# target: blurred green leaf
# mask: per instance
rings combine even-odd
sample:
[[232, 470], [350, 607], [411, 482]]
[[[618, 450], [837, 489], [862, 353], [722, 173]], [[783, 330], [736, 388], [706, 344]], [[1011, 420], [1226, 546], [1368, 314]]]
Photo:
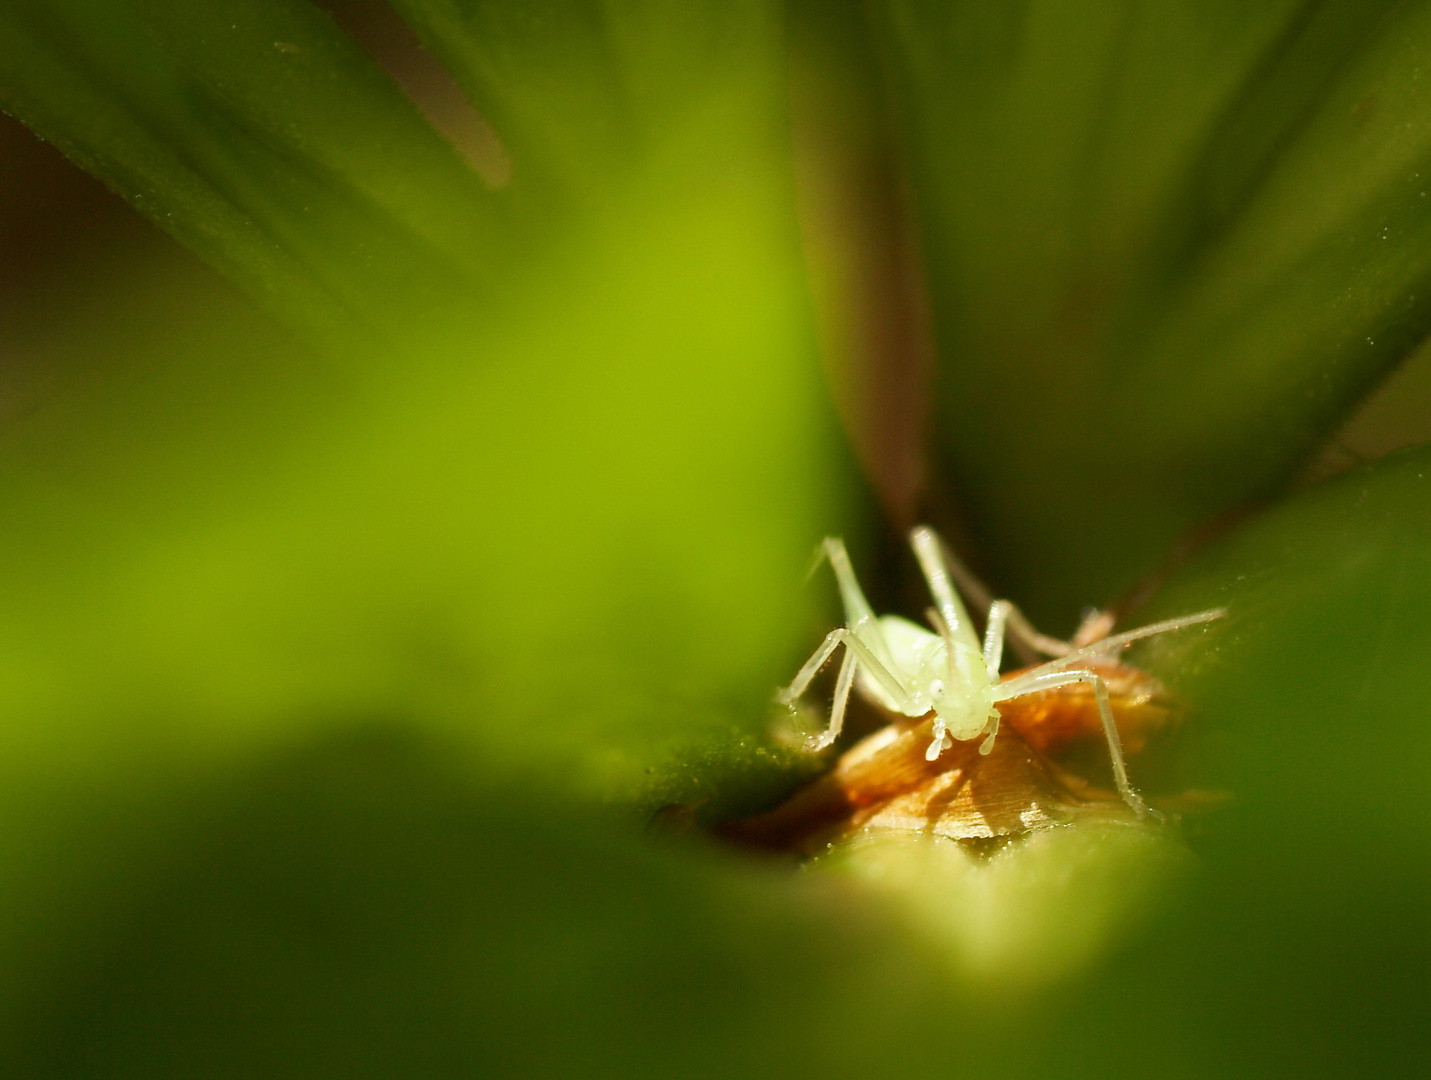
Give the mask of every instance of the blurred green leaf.
[[[720, 817], [770, 801], [810, 763], [767, 732], [768, 697], [828, 625], [799, 576], [820, 533], [852, 530], [853, 487], [815, 367], [792, 215], [779, 23], [770, 5], [404, 3], [402, 7], [497, 123], [515, 158], [511, 190], [487, 193], [361, 56], [304, 4], [27, 1], [0, 14], [2, 100], [140, 204], [152, 194], [173, 231], [324, 347], [307, 349], [185, 260], [134, 257], [110, 290], [25, 347], [30, 402], [0, 429], [0, 1027], [13, 1067], [33, 1075], [470, 1074], [1173, 1076], [1410, 1073], [1426, 1048], [1425, 787], [1430, 526], [1422, 450], [1303, 494], [1212, 546], [1177, 576], [1150, 617], [1226, 603], [1225, 623], [1149, 643], [1140, 655], [1192, 708], [1180, 761], [1189, 783], [1233, 798], [1189, 830], [1202, 879], [1182, 901], [1152, 887], [1181, 852], [1146, 833], [1057, 832], [940, 880], [892, 849], [854, 875], [794, 873], [702, 847], [634, 837], [632, 823], [667, 801]], [[1134, 576], [1186, 525], [1273, 485], [1308, 441], [1424, 329], [1423, 262], [1418, 80], [1424, 6], [989, 8], [886, 7], [902, 68], [947, 347], [946, 447], [1000, 573], [1048, 612], [1103, 595]], [[345, 345], [383, 360], [360, 369], [333, 357]]]
[[939, 438], [953, 483], [999, 585], [1047, 617], [1068, 622], [1081, 603], [1106, 602], [1153, 567], [1174, 540], [1217, 515], [1274, 489], [1368, 387], [1417, 343], [1431, 325], [1431, 202], [1424, 194], [1431, 171], [1422, 70], [1431, 60], [1431, 8], [1424, 4], [1105, 4], [1089, 9], [1053, 1], [989, 6], [894, 0], [881, 6], [908, 121], [943, 358]]
[[[824, 595], [801, 588], [801, 573], [820, 534], [847, 530], [851, 475], [815, 364], [788, 184], [783, 97], [735, 89], [715, 118], [696, 113], [671, 132], [674, 141], [719, 146], [719, 154], [675, 186], [638, 171], [598, 209], [565, 217], [559, 243], [541, 242], [506, 260], [504, 279], [459, 313], [417, 322], [421, 307], [403, 293], [363, 310], [405, 333], [362, 370], [301, 347], [193, 269], [166, 259], [122, 268], [129, 281], [92, 309], [75, 313], [39, 363], [52, 369], [33, 407], [6, 423], [0, 475], [0, 685], [0, 785], [6, 792], [0, 842], [16, 853], [0, 886], [7, 996], [25, 994], [15, 959], [44, 923], [104, 895], [103, 866], [125, 861], [134, 832], [99, 843], [76, 806], [125, 806], [189, 773], [211, 774], [374, 716], [445, 736], [473, 753], [478, 776], [541, 774], [543, 787], [640, 815], [673, 800], [725, 814], [770, 798], [810, 764], [766, 732], [770, 695], [823, 625]], [[417, 288], [435, 270], [425, 247], [384, 248], [349, 284], [395, 275]], [[345, 206], [349, 181], [333, 173], [310, 192], [324, 210]], [[243, 157], [224, 178], [265, 192], [273, 176]], [[778, 88], [779, 55], [771, 48], [750, 59], [766, 88]], [[51, 852], [82, 852], [61, 868]], [[465, 246], [460, 219], [446, 242]], [[741, 116], [742, 140], [723, 139]], [[225, 62], [249, 69], [242, 49]], [[159, 63], [152, 48], [132, 63]]]
[[[755, 188], [679, 201], [639, 233], [630, 224], [551, 270], [544, 288], [490, 321], [484, 341], [450, 340], [374, 390], [362, 389], [309, 360], [288, 370], [244, 363], [249, 340], [192, 339], [198, 369], [176, 359], [153, 380], [109, 377], [103, 393], [55, 402], [8, 433], [25, 451], [6, 462], [6, 631], [4, 716], [94, 746], [106, 729], [123, 744], [171, 739], [179, 716], [222, 742], [252, 726], [286, 725], [311, 708], [431, 710], [554, 763], [584, 761], [623, 792], [674, 747], [718, 738], [733, 749], [762, 731], [767, 698], [809, 636], [812, 592], [799, 589], [812, 538], [838, 524], [842, 462], [810, 353], [795, 269], [775, 207]], [[121, 369], [144, 364], [148, 345], [134, 329], [136, 353], [114, 358]], [[135, 425], [149, 412], [161, 419], [151, 430]], [[76, 474], [57, 490], [56, 468]]]
[[1237, 793], [1238, 815], [1261, 829], [1299, 831], [1305, 844], [1392, 845], [1392, 851], [1367, 851], [1364, 860], [1398, 858], [1397, 837], [1425, 822], [1419, 776], [1431, 747], [1425, 727], [1411, 719], [1431, 704], [1431, 670], [1419, 659], [1431, 645], [1431, 608], [1421, 601], [1431, 589], [1431, 478], [1431, 450], [1420, 448], [1389, 457], [1298, 495], [1205, 551], [1162, 590], [1150, 618], [1211, 603], [1227, 605], [1229, 616], [1199, 635], [1158, 639], [1144, 645], [1141, 662], [1164, 674], [1198, 707], [1188, 768]]
[[[103, 919], [104, 949], [97, 961], [69, 965], [43, 1001], [29, 1004], [33, 1023], [6, 1053], [15, 1075], [216, 1076], [632, 1075], [731, 1076], [747, 1063], [800, 1072], [821, 1066], [843, 1074], [854, 1061], [874, 1064], [887, 1044], [863, 1045], [867, 1023], [910, 1035], [917, 1001], [935, 976], [880, 909], [814, 879], [801, 882], [698, 849], [670, 848], [616, 832], [592, 814], [505, 784], [476, 787], [452, 762], [451, 748], [380, 728], [317, 743], [162, 808], [163, 842], [142, 860], [144, 883]], [[885, 991], [874, 1001], [849, 993], [854, 982]], [[903, 956], [907, 969], [895, 980], [890, 966]]]
[[737, 154], [753, 140], [770, 142], [784, 134], [760, 121], [784, 96], [779, 5], [768, 0], [692, 0], [680, 4], [666, 0], [559, 0], [555, 3], [502, 0], [395, 0], [393, 5], [419, 33], [427, 47], [448, 66], [513, 151], [515, 191], [533, 190], [557, 201], [599, 202], [633, 181], [633, 174], [655, 170], [667, 184], [723, 167], [733, 149]]
[[[736, 89], [716, 120], [696, 113], [672, 131], [678, 142], [717, 143], [730, 116], [742, 115], [747, 138], [720, 143], [721, 159], [677, 187], [638, 180], [568, 228], [560, 246], [540, 246], [513, 264], [501, 291], [463, 318], [410, 327], [384, 369], [351, 380], [306, 357], [291, 374], [242, 367], [246, 341], [201, 346], [148, 383], [112, 381], [99, 396], [65, 401], [10, 433], [34, 452], [12, 459], [7, 512], [25, 524], [8, 536], [16, 595], [4, 614], [16, 652], [6, 710], [87, 732], [101, 714], [122, 744], [176, 722], [244, 742], [248, 727], [280, 729], [308, 711], [388, 709], [424, 713], [565, 769], [572, 764], [602, 792], [645, 803], [642, 791], [708, 788], [712, 776], [656, 770], [704, 753], [727, 763], [765, 760], [764, 703], [805, 636], [808, 603], [795, 595], [810, 543], [842, 516], [846, 469], [813, 360], [788, 193], [782, 98]], [[57, 458], [84, 471], [82, 499], [99, 511], [76, 525], [43, 475]], [[179, 45], [197, 51], [207, 19], [158, 2], [142, 10]], [[384, 273], [422, 276], [425, 256], [389, 250], [373, 257]], [[258, 96], [267, 72], [239, 44], [225, 59]], [[248, 10], [249, 42], [270, 35], [280, 9], [264, 0]], [[766, 90], [778, 86], [779, 56], [770, 47], [746, 58]], [[301, 131], [335, 101], [298, 97], [293, 105]], [[269, 409], [295, 409], [269, 431], [252, 430]], [[113, 47], [127, 63], [159, 62], [153, 49], [133, 59], [123, 37]], [[188, 133], [226, 144], [207, 115]], [[261, 187], [266, 175], [243, 159], [233, 173]], [[135, 398], [161, 421], [153, 431], [138, 425]], [[341, 203], [346, 184], [336, 175], [321, 197]], [[149, 364], [138, 343], [117, 369]], [[428, 179], [419, 171], [408, 183], [414, 200]], [[106, 438], [125, 452], [96, 454]]]
[[473, 286], [509, 253], [498, 208], [477, 178], [428, 126], [387, 77], [314, 6], [295, 0], [216, 0], [198, 5], [157, 0], [17, 0], [0, 10], [0, 103], [293, 324], [323, 342], [353, 353], [411, 327], [413, 318], [470, 297]]
[[[1426, 1051], [1425, 803], [1427, 668], [1431, 618], [1415, 600], [1431, 581], [1426, 489], [1431, 452], [1419, 451], [1303, 496], [1213, 548], [1169, 589], [1165, 612], [1222, 600], [1232, 612], [1222, 625], [1148, 645], [1141, 660], [1181, 685], [1204, 782], [1224, 788], [1233, 800], [1192, 830], [1200, 882], [1184, 901], [1138, 891], [1120, 917], [1149, 924], [1139, 933], [1102, 933], [1092, 912], [1051, 900], [1127, 903], [1117, 879], [1143, 887], [1148, 867], [1121, 866], [1129, 847], [1074, 828], [1047, 835], [1023, 862], [1000, 855], [944, 900], [918, 883], [843, 884], [840, 874], [793, 874], [686, 846], [637, 841], [536, 787], [499, 784], [475, 793], [451, 749], [374, 728], [280, 756], [161, 817], [166, 836], [122, 906], [91, 928], [104, 949], [72, 958], [29, 1025], [23, 1060], [38, 1074], [209, 1075], [229, 1060], [275, 1076], [481, 1070], [490, 1075], [629, 1075], [635, 1062], [654, 1073], [720, 1076], [767, 1066], [792, 1076], [984, 1074], [998, 1077], [1411, 1075]], [[1061, 958], [1084, 951], [1084, 965], [1040, 990], [979, 959], [1042, 921], [1069, 937], [1051, 945]], [[979, 904], [1012, 874], [1025, 880], [1014, 911]]]
[[1431, 450], [1401, 453], [1300, 495], [1214, 546], [1175, 577], [1149, 618], [1222, 602], [1230, 615], [1201, 634], [1150, 641], [1138, 660], [1168, 678], [1194, 709], [1183, 751], [1191, 780], [1232, 794], [1232, 802], [1208, 820], [1195, 846], [1205, 863], [1205, 880], [1175, 930], [1106, 982], [1096, 1001], [1146, 1040], [1144, 1068], [1165, 1056], [1202, 1063], [1192, 1074], [1301, 1075], [1411, 1075], [1426, 1058], [1431, 944], [1424, 915], [1429, 873], [1423, 853], [1429, 822], [1424, 788], [1431, 747], [1423, 717], [1431, 708], [1431, 609], [1424, 601], [1431, 592]]

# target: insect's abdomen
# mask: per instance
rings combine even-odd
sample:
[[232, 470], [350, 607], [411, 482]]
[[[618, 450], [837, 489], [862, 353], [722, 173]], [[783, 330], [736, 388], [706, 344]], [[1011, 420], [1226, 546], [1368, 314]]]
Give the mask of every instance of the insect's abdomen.
[[886, 662], [898, 678], [915, 693], [923, 707], [914, 712], [907, 712], [880, 687], [879, 682], [861, 669], [856, 684], [863, 696], [891, 713], [898, 715], [921, 716], [929, 709], [927, 695], [920, 695], [917, 674], [935, 658], [942, 666], [943, 644], [938, 636], [899, 616], [883, 616], [877, 620], [880, 641], [878, 645], [868, 642], [878, 658]]

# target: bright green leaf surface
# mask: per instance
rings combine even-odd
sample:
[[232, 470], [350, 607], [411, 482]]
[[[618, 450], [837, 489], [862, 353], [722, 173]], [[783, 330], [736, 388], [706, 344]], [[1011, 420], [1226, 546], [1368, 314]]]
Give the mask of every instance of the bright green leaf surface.
[[[474, 776], [541, 775], [543, 788], [641, 813], [678, 799], [713, 815], [768, 800], [810, 764], [766, 734], [770, 695], [825, 624], [800, 576], [820, 535], [845, 529], [849, 476], [814, 360], [779, 129], [784, 101], [737, 94], [724, 116], [742, 112], [748, 138], [721, 142], [720, 161], [673, 187], [639, 173], [598, 212], [568, 219], [561, 245], [538, 245], [470, 312], [421, 325], [364, 370], [303, 349], [212, 284], [195, 287], [166, 264], [125, 266], [129, 282], [92, 310], [74, 312], [47, 347], [56, 376], [36, 407], [6, 420], [1, 478], [0, 785], [6, 791], [0, 841], [12, 854], [0, 887], [5, 1001], [26, 995], [21, 963], [46, 921], [59, 926], [108, 894], [106, 872], [139, 859], [142, 810], [190, 774], [210, 777], [326, 730], [381, 719], [447, 735]], [[697, 115], [671, 138], [701, 145], [729, 131]], [[387, 250], [382, 273], [425, 273], [425, 261]], [[417, 310], [399, 300], [378, 312], [394, 326]], [[336, 176], [322, 193], [341, 202], [349, 187]]]
[[[105, 393], [59, 401], [7, 433], [15, 452], [7, 468], [10, 644], [8, 714], [84, 729], [106, 713], [120, 743], [170, 740], [169, 717], [219, 710], [194, 723], [220, 746], [263, 716], [280, 728], [305, 711], [408, 709], [418, 699], [462, 729], [480, 709], [501, 709], [486, 736], [558, 765], [579, 760], [583, 776], [630, 802], [650, 763], [703, 740], [755, 748], [767, 697], [809, 631], [798, 578], [814, 539], [838, 524], [843, 479], [825, 397], [816, 380], [779, 142], [780, 103], [737, 94], [731, 106], [760, 137], [723, 145], [723, 165], [674, 190], [635, 176], [620, 200], [569, 229], [564, 247], [535, 254], [470, 321], [423, 327], [388, 360], [394, 369], [351, 379], [306, 355], [288, 373], [242, 363], [247, 342], [197, 344], [154, 374], [147, 349], [116, 357]], [[697, 115], [671, 137], [697, 143], [715, 135]], [[80, 470], [63, 498], [49, 480], [55, 468]], [[599, 737], [611, 722], [622, 730], [615, 742]], [[162, 421], [147, 429], [135, 403]], [[131, 710], [157, 713], [135, 729]]]
[[[24, 731], [72, 729], [75, 738], [168, 743], [170, 716], [206, 713], [195, 734], [222, 743], [263, 715], [279, 726], [308, 709], [379, 711], [425, 701], [461, 728], [500, 706], [489, 735], [553, 762], [579, 760], [629, 781], [666, 753], [657, 744], [712, 737], [739, 714], [744, 735], [760, 730], [767, 698], [810, 632], [799, 580], [814, 537], [837, 524], [833, 435], [813, 371], [789, 259], [757, 188], [741, 186], [655, 223], [642, 235], [607, 236], [572, 267], [552, 267], [548, 287], [492, 324], [486, 342], [455, 342], [377, 393], [354, 388], [310, 360], [293, 372], [242, 368], [242, 349], [203, 358], [247, 397], [216, 398], [177, 361], [155, 384], [110, 382], [106, 395], [64, 403], [12, 431], [7, 480], [6, 695], [2, 710]], [[263, 392], [288, 378], [286, 408], [307, 398], [308, 412], [265, 431]], [[170, 418], [159, 431], [136, 430], [133, 399]], [[192, 411], [232, 425], [228, 438], [212, 437]], [[623, 729], [619, 748], [596, 737], [608, 722]], [[61, 492], [52, 483], [55, 469], [78, 472]], [[83, 426], [86, 454], [64, 441]], [[117, 444], [118, 456], [95, 456], [102, 439]], [[107, 738], [91, 727], [102, 714], [113, 725]], [[565, 314], [559, 323], [541, 316], [556, 301]]]
[[956, 498], [964, 500], [998, 584], [1046, 616], [1069, 621], [1082, 603], [1106, 602], [1157, 564], [1174, 540], [1229, 508], [1268, 492], [1388, 366], [1405, 355], [1431, 325], [1431, 208], [1423, 178], [1431, 177], [1424, 71], [1431, 62], [1431, 8], [1424, 4], [1104, 4], [1092, 11], [1052, 1], [994, 6], [894, 1], [882, 6], [909, 119], [943, 354], [940, 427]]

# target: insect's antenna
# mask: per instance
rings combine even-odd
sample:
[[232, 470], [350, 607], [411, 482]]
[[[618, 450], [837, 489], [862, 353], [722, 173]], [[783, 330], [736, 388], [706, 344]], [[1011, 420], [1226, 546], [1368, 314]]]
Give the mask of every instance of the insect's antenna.
[[827, 541], [822, 541], [815, 550], [808, 564], [803, 577], [803, 582], [807, 584], [826, 560], [828, 556], [826, 545]]
[[988, 586], [957, 557], [944, 539], [930, 529], [936, 543], [945, 567], [965, 599], [977, 609], [987, 611], [996, 598]]
[[[1080, 652], [1094, 653], [1120, 648], [1139, 640], [1196, 625], [1218, 620], [1229, 614], [1224, 606], [1150, 624], [1101, 639]], [[1059, 657], [1060, 662], [1068, 657]]]
[[1176, 630], [1217, 620], [1227, 616], [1227, 608], [1216, 608], [1151, 624], [1104, 638], [1091, 645], [1078, 649], [1024, 672], [1019, 678], [1020, 683], [1027, 678], [1061, 670], [1081, 661], [1097, 657], [1117, 650], [1136, 641]]

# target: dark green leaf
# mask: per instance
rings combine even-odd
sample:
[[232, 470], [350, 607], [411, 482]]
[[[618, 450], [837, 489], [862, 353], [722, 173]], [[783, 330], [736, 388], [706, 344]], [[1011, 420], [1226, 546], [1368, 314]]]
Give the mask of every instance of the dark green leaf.
[[141, 210], [302, 330], [348, 350], [371, 345], [374, 331], [387, 338], [419, 316], [471, 295], [473, 284], [507, 254], [493, 203], [480, 182], [368, 58], [312, 5], [292, 0], [219, 0], [201, 5], [162, 0], [16, 0], [0, 10], [0, 103], [103, 179]]
[[895, 0], [883, 6], [910, 124], [944, 359], [939, 433], [957, 498], [964, 500], [1002, 587], [1066, 621], [1081, 603], [1107, 601], [1152, 567], [1179, 535], [1276, 486], [1376, 378], [1411, 349], [1431, 324], [1431, 201], [1424, 196], [1431, 170], [1423, 70], [1431, 60], [1431, 8], [1424, 4], [1105, 4], [1089, 9], [1049, 1], [991, 6]]
[[[926, 993], [935, 974], [875, 903], [697, 849], [667, 848], [616, 833], [600, 818], [505, 784], [475, 787], [447, 747], [381, 730], [317, 743], [164, 804], [138, 862], [146, 872], [139, 888], [114, 890], [103, 918], [70, 926], [87, 939], [50, 950], [26, 1010], [33, 1022], [5, 1043], [9, 1075], [94, 1075], [155, 1078], [240, 1074], [279, 1077], [617, 1075], [733, 1076], [752, 1060], [790, 1075], [845, 1074], [856, 1061], [876, 1068], [895, 1033], [915, 1034], [911, 1001]], [[873, 1001], [851, 991], [863, 983], [881, 993]], [[97, 928], [103, 952], [86, 954]]]
[[778, 5], [762, 0], [680, 2], [676, 0], [560, 0], [556, 3], [501, 0], [396, 0], [393, 4], [458, 78], [513, 152], [515, 189], [589, 201], [631, 184], [637, 170], [656, 170], [664, 183], [679, 184], [723, 168], [731, 158], [780, 139], [785, 97], [778, 31]]

